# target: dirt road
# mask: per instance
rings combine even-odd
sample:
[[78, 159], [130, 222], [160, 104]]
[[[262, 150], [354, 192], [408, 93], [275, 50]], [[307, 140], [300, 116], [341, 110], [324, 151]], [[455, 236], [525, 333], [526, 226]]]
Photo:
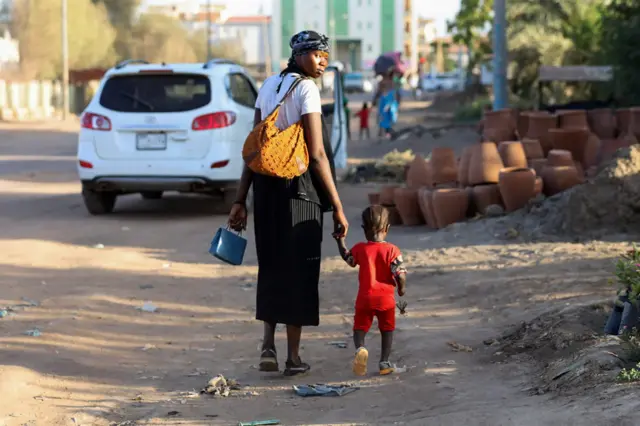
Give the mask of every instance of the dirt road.
[[[277, 374], [262, 374], [256, 368], [262, 326], [254, 320], [256, 261], [251, 228], [249, 250], [244, 266], [231, 268], [213, 260], [207, 252], [211, 237], [224, 220], [210, 198], [171, 196], [159, 201], [144, 201], [135, 195], [120, 200], [113, 215], [91, 218], [82, 207], [73, 156], [75, 140], [71, 125], [66, 132], [42, 126], [1, 126], [0, 138], [0, 306], [14, 306], [14, 313], [0, 319], [0, 425], [230, 425], [242, 421], [278, 419], [285, 425], [409, 424], [414, 425], [579, 425], [635, 424], [637, 404], [628, 399], [621, 405], [595, 394], [566, 400], [549, 394], [531, 396], [533, 365], [526, 363], [498, 363], [482, 341], [501, 335], [509, 325], [528, 320], [554, 307], [588, 303], [610, 297], [611, 259], [628, 245], [624, 242], [595, 242], [588, 244], [505, 241], [503, 233], [490, 232], [481, 223], [458, 225], [435, 234], [421, 227], [393, 229], [389, 239], [403, 249], [410, 269], [408, 285], [408, 315], [399, 319], [392, 360], [409, 371], [382, 378], [372, 374], [358, 381], [350, 371], [352, 308], [357, 287], [355, 272], [340, 262], [327, 223], [321, 292], [321, 327], [303, 330], [303, 358], [313, 366], [309, 377], [286, 379]], [[292, 394], [291, 385], [306, 383], [353, 383], [361, 389], [347, 396], [303, 399]], [[358, 216], [370, 187], [342, 185], [340, 189], [352, 227], [348, 243], [361, 241]], [[237, 380], [242, 388], [224, 399], [196, 394], [217, 373]], [[374, 373], [379, 345], [377, 331], [368, 337]], [[474, 352], [456, 352], [446, 343], [452, 341], [472, 347]], [[284, 332], [276, 335], [280, 355], [286, 353]], [[140, 311], [147, 300], [157, 307], [156, 313]], [[333, 340], [348, 342], [347, 350], [328, 344]], [[40, 336], [26, 336], [25, 331], [39, 329]]]

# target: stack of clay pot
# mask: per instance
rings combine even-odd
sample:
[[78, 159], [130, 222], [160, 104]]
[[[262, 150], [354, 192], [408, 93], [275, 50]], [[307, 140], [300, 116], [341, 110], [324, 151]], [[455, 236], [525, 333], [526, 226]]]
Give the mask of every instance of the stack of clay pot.
[[487, 141], [499, 142], [513, 140], [516, 135], [517, 124], [515, 111], [510, 109], [504, 109], [502, 110], [485, 112], [482, 140]]
[[370, 205], [375, 205], [377, 204], [385, 206], [389, 212], [390, 222], [391, 225], [398, 225], [402, 224], [398, 209], [395, 203], [395, 190], [401, 187], [398, 185], [386, 185], [381, 188], [380, 192], [369, 193], [368, 196]]

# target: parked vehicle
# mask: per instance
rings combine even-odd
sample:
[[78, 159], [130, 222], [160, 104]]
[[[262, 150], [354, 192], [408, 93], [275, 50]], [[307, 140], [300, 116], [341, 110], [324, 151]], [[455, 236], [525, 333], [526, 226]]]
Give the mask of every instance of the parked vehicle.
[[[215, 59], [203, 64], [152, 64], [135, 60], [124, 61], [106, 73], [95, 95], [81, 116], [81, 127], [78, 138], [77, 169], [82, 185], [82, 196], [87, 209], [93, 216], [112, 212], [119, 196], [140, 193], [144, 199], [159, 199], [167, 191], [208, 194], [217, 197], [227, 210], [232, 206], [244, 163], [241, 153], [243, 144], [253, 125], [257, 91], [256, 84], [245, 68], [227, 60]], [[336, 114], [344, 114], [342, 103], [337, 103]]]
[[352, 92], [363, 93], [370, 93], [374, 91], [374, 86], [370, 79], [369, 79], [362, 73], [348, 73], [344, 75], [344, 90], [348, 93]]
[[445, 91], [456, 90], [459, 85], [459, 79], [457, 73], [441, 73], [443, 74], [430, 75], [426, 75], [422, 77], [421, 86], [422, 90], [429, 92], [438, 91]]

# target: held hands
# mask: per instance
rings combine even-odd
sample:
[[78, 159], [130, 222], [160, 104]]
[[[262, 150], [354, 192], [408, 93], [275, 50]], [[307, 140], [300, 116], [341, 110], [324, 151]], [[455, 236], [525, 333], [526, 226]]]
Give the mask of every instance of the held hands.
[[333, 215], [334, 227], [334, 231], [332, 235], [336, 240], [344, 239], [347, 234], [349, 226], [348, 222], [342, 210], [334, 210]]
[[229, 214], [228, 223], [230, 227], [237, 232], [241, 231], [246, 230], [247, 220], [247, 209], [245, 205], [241, 203], [234, 203]]

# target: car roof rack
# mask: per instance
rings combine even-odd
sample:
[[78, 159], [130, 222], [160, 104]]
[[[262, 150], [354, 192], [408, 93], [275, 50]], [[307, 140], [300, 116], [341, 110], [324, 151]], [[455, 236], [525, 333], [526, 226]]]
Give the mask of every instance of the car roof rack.
[[115, 66], [115, 69], [119, 69], [123, 68], [128, 65], [135, 64], [149, 64], [149, 62], [141, 59], [129, 59], [123, 61], [119, 63]]
[[215, 58], [208, 61], [203, 65], [203, 69], [207, 69], [214, 65], [228, 64], [229, 65], [235, 65], [237, 64], [233, 61], [227, 59], [219, 58]]

